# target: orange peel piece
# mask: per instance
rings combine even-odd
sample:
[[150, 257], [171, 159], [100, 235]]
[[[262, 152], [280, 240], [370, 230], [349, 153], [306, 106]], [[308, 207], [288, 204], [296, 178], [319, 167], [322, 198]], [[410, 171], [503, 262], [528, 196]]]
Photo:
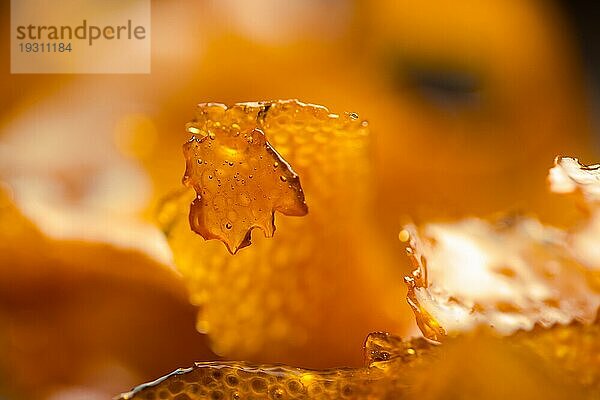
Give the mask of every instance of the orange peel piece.
[[277, 365], [255, 365], [243, 362], [210, 362], [196, 363], [193, 367], [179, 369], [155, 381], [142, 385], [120, 396], [120, 400], [140, 400], [153, 399], [176, 400], [223, 399], [300, 399], [313, 400], [336, 399], [360, 399], [364, 400], [388, 398], [409, 399], [436, 399], [444, 397], [452, 398], [469, 393], [476, 393], [484, 398], [527, 398], [536, 397], [552, 399], [568, 398], [583, 399], [592, 398], [600, 387], [600, 341], [596, 340], [600, 334], [600, 324], [585, 325], [574, 323], [567, 326], [537, 327], [532, 331], [520, 331], [506, 339], [500, 339], [488, 332], [451, 338], [441, 346], [421, 338], [407, 340], [385, 333], [371, 333], [365, 343], [365, 367], [352, 369], [342, 368], [317, 371]]
[[531, 329], [536, 324], [547, 326], [557, 323], [566, 324], [574, 320], [589, 322], [594, 318], [600, 304], [600, 289], [597, 272], [600, 268], [600, 243], [598, 233], [600, 215], [597, 206], [600, 196], [600, 165], [583, 166], [576, 158], [557, 157], [549, 175], [552, 191], [560, 193], [581, 192], [592, 208], [591, 217], [584, 227], [571, 231], [564, 231], [544, 225], [532, 218], [512, 217], [493, 223], [473, 218], [453, 223], [428, 224], [420, 229], [410, 225], [400, 233], [400, 239], [408, 243], [407, 252], [415, 268], [413, 275], [405, 278], [408, 289], [408, 301], [416, 316], [418, 325], [425, 336], [434, 340], [444, 340], [447, 335], [470, 330], [479, 325], [487, 325], [503, 334], [510, 334], [519, 329]]
[[332, 369], [319, 371], [271, 365], [253, 365], [241, 362], [222, 362], [200, 363], [139, 387], [121, 396], [123, 400], [141, 399], [192, 400], [207, 398], [302, 399], [378, 399], [383, 398], [432, 399], [476, 393], [483, 398], [594, 398], [600, 389], [600, 320], [598, 316], [600, 295], [585, 278], [586, 267], [577, 262], [568, 251], [569, 233], [545, 226], [532, 218], [514, 217], [491, 223], [477, 219], [469, 219], [455, 223], [425, 225], [421, 230], [409, 225], [398, 237], [408, 243], [407, 252], [416, 269], [406, 280], [409, 290], [408, 299], [415, 312], [420, 327], [426, 337], [407, 341], [385, 333], [370, 333], [365, 345], [365, 367], [352, 369]]
[[[205, 241], [189, 228], [189, 204], [198, 196], [193, 189], [187, 188], [165, 200], [158, 215], [160, 224], [167, 236], [177, 266], [188, 286], [192, 303], [199, 306], [198, 330], [209, 335], [215, 353], [230, 358], [259, 362], [279, 362], [310, 367], [341, 364], [358, 365], [361, 360], [361, 352], [347, 350], [358, 348], [372, 325], [398, 332], [412, 322], [410, 313], [398, 291], [402, 286], [402, 274], [398, 273], [395, 262], [377, 244], [381, 243], [373, 223], [372, 184], [368, 125], [355, 114], [334, 114], [324, 107], [291, 100], [266, 103], [245, 103], [228, 106], [202, 105], [192, 128], [198, 136], [201, 127], [216, 126], [236, 132], [252, 132], [257, 129], [264, 133], [267, 140], [299, 175], [310, 212], [302, 218], [276, 218], [277, 233], [271, 238], [253, 234], [253, 244], [232, 256], [218, 240]], [[246, 183], [246, 192], [251, 196], [253, 188]], [[339, 329], [345, 329], [346, 335], [340, 339]], [[275, 196], [283, 187], [273, 186]], [[265, 164], [270, 174], [274, 166]], [[222, 165], [227, 170], [236, 166]], [[197, 163], [196, 159], [190, 158], [189, 163]], [[313, 348], [314, 352], [306, 352], [307, 347]], [[398, 312], [403, 306], [407, 312]]]
[[567, 324], [574, 320], [589, 322], [593, 320], [600, 305], [600, 294], [591, 285], [586, 275], [586, 268], [571, 257], [566, 248], [566, 233], [543, 225], [535, 220], [523, 217], [515, 217], [492, 223], [477, 219], [469, 219], [453, 223], [428, 224], [420, 229], [408, 225], [408, 254], [416, 268], [412, 276], [406, 278], [408, 289], [408, 300], [417, 318], [417, 323], [426, 337], [439, 341], [444, 340], [447, 335], [454, 335], [485, 325], [504, 335], [508, 335], [520, 329], [529, 330], [537, 323], [547, 327], [556, 323]]
[[[194, 361], [189, 352], [200, 358], [215, 357], [208, 348], [206, 339], [194, 331], [195, 309], [189, 304], [181, 278], [171, 267], [135, 246], [91, 240], [54, 237], [45, 232], [38, 221], [24, 212], [20, 198], [12, 190], [10, 186], [0, 182], [0, 310], [0, 370], [2, 374], [0, 393], [27, 399], [58, 398], [75, 388], [96, 393], [106, 399], [117, 391], [163, 372], [171, 366]], [[112, 371], [110, 380], [94, 378], [90, 371]], [[169, 330], [156, 330], [155, 326], [168, 326]], [[40, 358], [42, 352], [47, 356]]]
[[[186, 168], [183, 183], [196, 191], [197, 197], [192, 203], [189, 217], [191, 228], [205, 239], [217, 239], [223, 242], [232, 254], [251, 244], [251, 231], [259, 227], [267, 237], [272, 237], [275, 231], [274, 216], [275, 210], [290, 216], [303, 216], [308, 212], [299, 178], [292, 168], [270, 144], [261, 129], [254, 124], [249, 124], [245, 114], [240, 115], [236, 107], [229, 109], [219, 104], [200, 104], [198, 108], [196, 119], [187, 125], [187, 130], [194, 135], [183, 147], [186, 161]], [[258, 109], [266, 111], [270, 105], [266, 104]]]

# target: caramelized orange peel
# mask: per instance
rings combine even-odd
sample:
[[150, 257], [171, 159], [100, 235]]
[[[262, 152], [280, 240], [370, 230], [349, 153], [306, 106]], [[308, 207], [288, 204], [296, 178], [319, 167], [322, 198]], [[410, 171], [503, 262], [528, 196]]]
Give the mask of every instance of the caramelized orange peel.
[[571, 398], [592, 399], [600, 386], [600, 341], [596, 340], [600, 332], [600, 324], [587, 325], [574, 323], [564, 326], [558, 325], [546, 328], [538, 326], [529, 331], [520, 331], [502, 340], [487, 331], [451, 338], [441, 346], [421, 338], [407, 340], [385, 333], [371, 333], [365, 343], [365, 366], [361, 368], [343, 368], [317, 371], [277, 365], [255, 365], [243, 362], [202, 362], [190, 368], [179, 369], [160, 379], [140, 386], [120, 396], [120, 400], [145, 400], [152, 399], [175, 400], [226, 399], [304, 399], [308, 400], [335, 399], [432, 399], [464, 395], [468, 391], [484, 398], [503, 398], [508, 395], [524, 398], [531, 396], [550, 399]]
[[534, 219], [523, 217], [514, 217], [492, 223], [477, 219], [469, 219], [453, 223], [428, 224], [420, 229], [410, 226], [406, 228], [410, 233], [408, 254], [417, 267], [412, 277], [407, 278], [409, 304], [412, 306], [423, 334], [431, 339], [441, 340], [448, 334], [455, 334], [473, 329], [480, 325], [486, 325], [505, 336], [520, 329], [527, 330], [538, 324], [549, 326], [556, 323], [567, 324], [573, 320], [592, 321], [600, 304], [600, 294], [591, 287], [585, 275], [586, 268], [571, 257], [566, 248], [566, 233], [543, 225]]
[[417, 318], [417, 322], [425, 337], [440, 341], [448, 335], [470, 330], [477, 326], [486, 325], [503, 334], [510, 334], [519, 329], [529, 330], [536, 324], [547, 326], [557, 323], [566, 325], [573, 320], [589, 322], [594, 318], [600, 304], [600, 291], [596, 282], [600, 261], [598, 250], [600, 245], [595, 207], [600, 198], [600, 165], [583, 166], [576, 158], [557, 157], [549, 176], [552, 191], [560, 193], [581, 192], [584, 198], [592, 207], [592, 216], [583, 229], [565, 231], [545, 225], [532, 218], [519, 216], [511, 217], [492, 223], [474, 218], [452, 223], [428, 224], [418, 229], [414, 226], [405, 227], [399, 238], [407, 243], [407, 252], [415, 268], [413, 274], [405, 279], [408, 287], [408, 300]]
[[[275, 161], [264, 147], [250, 147], [247, 152], [239, 151], [234, 159], [223, 153], [225, 140], [231, 141], [245, 149], [250, 145], [244, 135], [262, 132], [266, 140], [300, 177], [309, 213], [301, 218], [288, 217], [276, 218], [277, 232], [272, 238], [254, 234], [252, 245], [233, 255], [217, 240], [204, 240], [190, 229], [190, 202], [200, 208], [194, 188], [187, 187], [164, 200], [159, 215], [159, 221], [169, 241], [176, 265], [189, 289], [191, 302], [199, 307], [197, 329], [208, 334], [215, 352], [228, 358], [261, 361], [275, 361], [318, 367], [334, 361], [355, 364], [360, 362], [360, 352], [349, 352], [345, 349], [359, 346], [367, 332], [365, 325], [381, 325], [381, 314], [373, 313], [373, 309], [384, 303], [398, 326], [404, 322], [393, 313], [405, 304], [394, 291], [403, 281], [392, 267], [393, 261], [373, 262], [382, 258], [382, 249], [371, 245], [379, 241], [373, 231], [371, 194], [373, 194], [368, 125], [355, 114], [334, 114], [324, 107], [291, 100], [260, 103], [246, 103], [226, 106], [210, 104], [200, 106], [195, 120], [187, 127], [197, 139], [215, 133], [214, 138], [186, 144], [189, 183], [198, 184], [199, 195], [204, 198], [201, 174], [211, 173], [212, 169], [223, 169], [230, 181], [223, 181], [224, 199], [218, 212], [206, 207], [213, 215], [226, 219], [230, 210], [238, 212], [238, 218], [245, 216], [247, 222], [267, 202], [263, 195], [275, 200], [287, 196], [293, 209], [302, 210], [297, 191], [290, 189], [291, 174], [285, 183], [279, 178], [285, 166], [281, 163], [274, 169]], [[234, 179], [240, 160], [251, 170], [252, 178], [241, 173], [237, 178], [246, 180], [244, 185]], [[242, 195], [257, 197], [246, 208], [235, 206], [234, 202]], [[196, 155], [195, 145], [212, 145], [210, 155]], [[354, 296], [364, 291], [367, 284], [377, 287], [375, 296]], [[213, 229], [220, 234], [226, 221], [215, 217]], [[341, 340], [338, 333], [342, 325], [348, 334]], [[261, 223], [271, 225], [270, 212]], [[316, 348], [315, 353], [306, 353], [306, 345]], [[370, 270], [363, 268], [367, 261], [374, 264]], [[218, 188], [215, 174], [210, 182]], [[263, 141], [258, 135], [252, 144]]]
[[[595, 390], [600, 386], [599, 325], [593, 322], [600, 304], [600, 296], [586, 276], [587, 268], [569, 253], [569, 232], [546, 226], [529, 217], [511, 217], [493, 223], [474, 218], [454, 223], [407, 226], [399, 237], [408, 243], [407, 251], [416, 271], [404, 280], [408, 286], [408, 299], [425, 337], [406, 341], [385, 333], [370, 334], [365, 345], [365, 367], [318, 370], [241, 362], [202, 362], [122, 395], [121, 399], [193, 400], [206, 398], [299, 399], [325, 399], [436, 398], [461, 394], [476, 387], [483, 398], [499, 387], [504, 399], [526, 393], [547, 398], [588, 398], [588, 389]], [[260, 132], [301, 174], [312, 213], [301, 219], [282, 219], [280, 233], [270, 241], [257, 239], [253, 247], [232, 258], [208, 243], [199, 245], [189, 239], [189, 225], [181, 225], [181, 215], [167, 218], [169, 235], [177, 264], [191, 286], [192, 301], [202, 306], [197, 327], [209, 334], [218, 353], [246, 358], [277, 358], [276, 348], [322, 351], [323, 347], [307, 346], [305, 327], [319, 325], [322, 312], [327, 302], [299, 303], [294, 299], [302, 289], [305, 301], [313, 298], [311, 288], [340, 275], [335, 266], [354, 267], [359, 242], [342, 229], [350, 223], [351, 209], [346, 202], [331, 208], [334, 196], [357, 200], [353, 205], [372, 205], [353, 182], [369, 176], [364, 141], [366, 133], [351, 115], [338, 126], [336, 117], [323, 108], [292, 101], [240, 104], [229, 108], [209, 104], [190, 132], [214, 141], [204, 123], [226, 127], [235, 119], [234, 138], [245, 139], [244, 134]], [[189, 172], [207, 156], [186, 150]], [[315, 143], [332, 145], [329, 152], [306, 152]], [[289, 283], [305, 279], [311, 273], [314, 283], [299, 289]], [[246, 327], [243, 335], [232, 335], [237, 325]], [[325, 153], [329, 161], [339, 159], [345, 162], [329, 163], [317, 158]], [[245, 293], [246, 304], [236, 301]], [[217, 162], [230, 161], [218, 155]], [[434, 371], [435, 380], [430, 380], [429, 371]], [[313, 294], [329, 299], [320, 291]], [[500, 385], [489, 385], [495, 378]], [[188, 144], [201, 143], [194, 138]], [[343, 246], [349, 254], [338, 251]], [[480, 374], [483, 367], [490, 373]]]
[[[106, 398], [127, 386], [164, 372], [164, 365], [178, 365], [190, 362], [189, 352], [192, 348], [196, 357], [212, 357], [205, 339], [194, 332], [194, 308], [189, 304], [184, 284], [172, 267], [136, 246], [125, 247], [124, 243], [117, 241], [110, 243], [97, 240], [63, 238], [50, 235], [41, 228], [39, 222], [23, 212], [18, 195], [0, 181], [0, 355], [0, 370], [2, 374], [2, 396], [10, 394], [25, 399], [65, 398], [72, 388], [88, 387], [75, 397], [80, 399], [93, 391], [95, 396]], [[90, 376], [90, 371], [115, 371], [108, 380], [103, 376], [98, 382]], [[169, 330], [157, 330], [156, 326], [168, 326]]]
[[[437, 350], [437, 346], [423, 339], [404, 341], [400, 338], [386, 333], [372, 333], [367, 338], [364, 349], [365, 359], [365, 368], [345, 368], [322, 370], [314, 370], [274, 365], [256, 365], [244, 362], [208, 362], [196, 363], [194, 367], [176, 370], [158, 380], [141, 385], [131, 391], [120, 396], [120, 400], [149, 399], [183, 400], [210, 399], [318, 399], [374, 399], [405, 392], [409, 385], [411, 379], [408, 373], [417, 366], [432, 358]], [[400, 366], [405, 370], [405, 374], [396, 374]]]
[[206, 239], [217, 239], [223, 242], [232, 254], [251, 243], [251, 231], [259, 227], [267, 237], [272, 237], [275, 231], [274, 216], [275, 211], [292, 216], [303, 216], [308, 212], [299, 178], [292, 168], [266, 139], [261, 127], [264, 115], [271, 106], [267, 103], [254, 105], [255, 113], [244, 112], [252, 105], [240, 103], [230, 108], [220, 104], [199, 104], [196, 119], [187, 125], [187, 130], [193, 135], [183, 148], [186, 161], [186, 168], [183, 183], [195, 189], [197, 196], [190, 208], [190, 223], [192, 230]]

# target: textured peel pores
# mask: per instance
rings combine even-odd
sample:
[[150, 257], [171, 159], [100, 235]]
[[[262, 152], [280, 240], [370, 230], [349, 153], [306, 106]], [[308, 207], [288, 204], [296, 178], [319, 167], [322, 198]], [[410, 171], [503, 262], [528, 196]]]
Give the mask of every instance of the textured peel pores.
[[[348, 336], [358, 347], [367, 332], [364, 327], [373, 318], [372, 303], [385, 301], [361, 295], [367, 288], [365, 261], [380, 257], [381, 250], [366, 249], [365, 233], [369, 231], [372, 210], [367, 125], [354, 114], [333, 114], [323, 107], [291, 100], [260, 103], [243, 103], [228, 107], [212, 104], [199, 105], [195, 120], [187, 128], [197, 135], [210, 135], [215, 130], [215, 137], [187, 143], [185, 152], [188, 166], [185, 182], [197, 190], [185, 190], [166, 199], [159, 214], [159, 221], [168, 237], [176, 263], [190, 289], [192, 302], [199, 306], [198, 330], [209, 334], [215, 351], [228, 357], [250, 360], [282, 360], [306, 364], [310, 358], [304, 349], [308, 342], [317, 348], [316, 352], [338, 360], [343, 350], [337, 332], [340, 327], [347, 329]], [[255, 233], [252, 245], [231, 256], [220, 242], [203, 240], [191, 231], [188, 219], [189, 205], [192, 201], [192, 228], [196, 213], [203, 208], [196, 196], [213, 203], [208, 212], [219, 236], [241, 227], [234, 241], [238, 244], [248, 226], [258, 223], [269, 229], [271, 207], [281, 204], [295, 211], [303, 211], [298, 187], [288, 187], [294, 178], [282, 174], [287, 167], [272, 157], [261, 143], [262, 135], [299, 176], [310, 212], [302, 217], [281, 217], [276, 220], [277, 232], [271, 239]], [[212, 144], [213, 154], [202, 155], [197, 145]], [[230, 156], [222, 153], [239, 142], [239, 146]], [[220, 170], [224, 171], [220, 189], [216, 180]], [[231, 210], [238, 219], [227, 218]], [[219, 140], [235, 142], [225, 146]], [[202, 190], [216, 190], [208, 196]], [[234, 226], [226, 230], [228, 221]], [[260, 212], [261, 219], [253, 219]]]
[[254, 365], [242, 362], [214, 362], [198, 363], [190, 368], [180, 369], [160, 379], [140, 386], [120, 396], [120, 400], [159, 400], [250, 399], [257, 400], [278, 399], [317, 400], [352, 399], [360, 400], [383, 399], [422, 399], [459, 398], [467, 393], [477, 393], [478, 397], [488, 399], [527, 398], [562, 399], [594, 399], [600, 387], [600, 343], [597, 339], [600, 334], [600, 325], [573, 323], [567, 326], [537, 327], [529, 331], [520, 331], [509, 337], [502, 339], [483, 331], [448, 339], [444, 344], [436, 344], [420, 338], [405, 341], [398, 337], [383, 333], [372, 333], [367, 339], [365, 346], [365, 367], [351, 369], [309, 370], [284, 366], [266, 365]]
[[[199, 363], [123, 394], [122, 399], [172, 400], [231, 399], [431, 399], [477, 393], [483, 398], [593, 398], [600, 386], [599, 326], [596, 318], [600, 297], [588, 275], [589, 267], [575, 258], [568, 246], [571, 233], [548, 227], [531, 218], [515, 217], [492, 223], [474, 218], [450, 224], [429, 224], [420, 229], [410, 226], [399, 236], [408, 242], [408, 252], [416, 270], [406, 281], [409, 288], [408, 298], [424, 336], [444, 343], [432, 343], [423, 338], [406, 341], [384, 333], [370, 334], [366, 344], [366, 364], [363, 368], [316, 370], [241, 362]], [[359, 249], [360, 240], [351, 242], [343, 227], [354, 226], [348, 202], [365, 206], [368, 198], [355, 183], [367, 177], [363, 125], [350, 116], [342, 121], [323, 108], [291, 101], [237, 105], [227, 109], [218, 120], [229, 124], [228, 113], [246, 116], [300, 173], [312, 213], [301, 219], [283, 218], [280, 233], [269, 241], [257, 236], [255, 245], [233, 257], [207, 242], [192, 242], [181, 206], [197, 196], [186, 191], [164, 202], [162, 224], [170, 239], [180, 269], [191, 284], [193, 301], [202, 305], [198, 327], [211, 335], [215, 348], [225, 354], [252, 355], [288, 344], [306, 350], [306, 328], [323, 316], [327, 299], [322, 290], [331, 279], [340, 279], [339, 265], [356, 269], [354, 249]], [[312, 285], [290, 286], [291, 282], [305, 281], [307, 275], [312, 277]], [[231, 335], [237, 325], [246, 327], [243, 335]], [[314, 297], [320, 300], [311, 303], [311, 287], [318, 289]], [[349, 201], [335, 202], [333, 196]], [[323, 348], [311, 347], [316, 354]], [[343, 169], [349, 162], [354, 169]]]

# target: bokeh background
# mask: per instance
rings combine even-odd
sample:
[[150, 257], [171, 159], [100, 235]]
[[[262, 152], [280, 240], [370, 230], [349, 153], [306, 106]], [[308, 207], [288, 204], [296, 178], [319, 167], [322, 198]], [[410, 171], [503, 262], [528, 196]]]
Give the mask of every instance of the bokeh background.
[[[444, 1], [258, 0], [250, 2], [235, 0], [152, 0], [152, 74], [141, 75], [10, 75], [9, 49], [10, 3], [3, 1], [0, 76], [0, 180], [3, 195], [0, 204], [0, 393], [8, 399], [103, 399], [197, 360], [217, 359], [204, 336], [195, 330], [196, 313], [172, 264], [170, 251], [153, 220], [160, 198], [180, 184], [184, 166], [180, 145], [186, 140], [185, 126], [198, 102], [233, 102], [292, 98], [329, 107], [334, 112], [355, 111], [371, 125], [376, 208], [372, 218], [382, 236], [393, 239], [380, 243], [384, 251], [401, 255], [403, 248], [396, 238], [402, 222], [490, 215], [505, 210], [531, 213], [559, 225], [574, 218], [558, 197], [547, 197], [544, 179], [555, 155], [573, 155], [590, 164], [600, 156], [598, 11], [582, 2], [528, 0]], [[371, 330], [392, 330], [404, 335], [415, 334], [406, 306], [398, 305], [398, 311], [382, 313], [375, 326], [364, 324], [339, 340], [341, 348], [316, 355], [310, 353], [311, 337], [306, 341], [306, 358], [288, 358], [284, 350], [271, 361], [313, 367], [360, 365], [362, 337]], [[405, 304], [401, 275], [409, 268], [400, 260], [390, 283], [399, 304]], [[344, 326], [324, 326], [316, 339]], [[348, 299], [342, 298], [332, 308], [343, 307]]]

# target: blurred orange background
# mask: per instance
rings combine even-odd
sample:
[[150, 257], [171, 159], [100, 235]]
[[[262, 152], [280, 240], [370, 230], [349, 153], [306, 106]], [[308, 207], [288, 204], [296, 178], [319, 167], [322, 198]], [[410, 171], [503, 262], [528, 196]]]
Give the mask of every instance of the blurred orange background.
[[[188, 301], [185, 286], [173, 268], [171, 252], [153, 221], [156, 208], [162, 196], [179, 186], [185, 165], [180, 147], [187, 138], [184, 128], [198, 102], [234, 102], [293, 98], [326, 106], [334, 112], [353, 111], [370, 122], [376, 207], [372, 220], [383, 239], [378, 245], [398, 260], [396, 269], [373, 267], [372, 274], [389, 274], [389, 290], [398, 303], [374, 305], [386, 311], [376, 315], [377, 327], [357, 313], [356, 329], [339, 339], [340, 348], [317, 354], [309, 352], [320, 336], [337, 335], [344, 327], [330, 324], [307, 339], [305, 358], [290, 357], [283, 348], [276, 359], [251, 361], [289, 362], [308, 367], [360, 365], [363, 335], [374, 330], [392, 330], [401, 335], [415, 334], [401, 279], [407, 269], [397, 237], [402, 221], [454, 218], [469, 215], [486, 216], [506, 209], [536, 214], [546, 221], [562, 225], [575, 215], [562, 210], [562, 198], [547, 196], [544, 178], [556, 154], [573, 155], [588, 163], [598, 159], [599, 149], [593, 122], [592, 84], [585, 68], [581, 29], [562, 3], [538, 0], [502, 0], [447, 2], [428, 0], [417, 2], [340, 0], [152, 1], [152, 73], [145, 75], [10, 75], [7, 55], [0, 66], [1, 109], [0, 114], [0, 240], [0, 393], [10, 399], [102, 399], [194, 361], [215, 359], [204, 336], [195, 331], [196, 310]], [[350, 292], [330, 309], [362, 300]], [[2, 26], [11, 26], [8, 1], [2, 7]], [[10, 54], [7, 34], [0, 43], [2, 54]]]

